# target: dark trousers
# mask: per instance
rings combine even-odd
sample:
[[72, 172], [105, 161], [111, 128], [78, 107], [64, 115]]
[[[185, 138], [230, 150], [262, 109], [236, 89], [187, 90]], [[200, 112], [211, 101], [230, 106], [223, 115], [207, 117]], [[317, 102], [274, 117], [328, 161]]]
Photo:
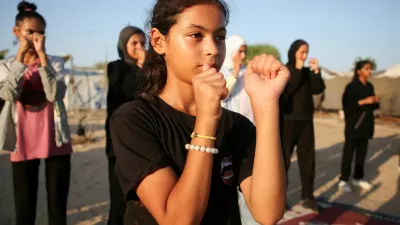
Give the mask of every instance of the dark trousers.
[[346, 181], [349, 179], [351, 171], [351, 166], [353, 159], [354, 153], [355, 155], [355, 159], [354, 176], [353, 176], [356, 180], [364, 178], [364, 165], [367, 152], [368, 144], [368, 139], [362, 138], [360, 139], [346, 139], [343, 151], [342, 161], [341, 168], [341, 180]]
[[[71, 160], [70, 155], [66, 155], [62, 156], [56, 156], [48, 158], [45, 161], [46, 188], [47, 192], [47, 200], [49, 225], [66, 225], [67, 223], [66, 215], [67, 207], [67, 201], [69, 189]], [[38, 180], [40, 160], [38, 159], [19, 162], [12, 162], [13, 179], [16, 220], [16, 225], [35, 225], [38, 185]]]
[[297, 146], [297, 154], [300, 173], [302, 189], [302, 199], [313, 199], [314, 184], [315, 170], [315, 153], [314, 132], [313, 121], [303, 121], [287, 120], [283, 122], [282, 143], [283, 155], [285, 164], [286, 172], [287, 174], [290, 166], [290, 160], [294, 150], [294, 147]]
[[116, 159], [115, 157], [111, 157], [109, 158], [108, 159], [109, 179], [110, 201], [110, 207], [109, 214], [108, 225], [123, 225], [124, 217], [126, 206], [123, 193], [117, 176], [116, 175], [115, 171], [116, 163]]

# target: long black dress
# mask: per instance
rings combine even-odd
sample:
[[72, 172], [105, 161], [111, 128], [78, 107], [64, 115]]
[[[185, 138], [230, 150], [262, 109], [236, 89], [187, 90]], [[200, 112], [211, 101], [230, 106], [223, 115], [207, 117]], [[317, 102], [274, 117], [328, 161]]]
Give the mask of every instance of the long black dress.
[[135, 99], [134, 96], [137, 90], [137, 74], [140, 69], [137, 65], [128, 64], [122, 60], [117, 60], [109, 63], [107, 68], [109, 85], [107, 97], [107, 115], [105, 128], [106, 132], [106, 152], [109, 164], [109, 174], [110, 196], [111, 200], [108, 225], [122, 225], [125, 212], [126, 204], [123, 197], [123, 193], [121, 189], [119, 181], [115, 173], [116, 159], [111, 140], [110, 123], [110, 119], [116, 109], [123, 104], [131, 101]]

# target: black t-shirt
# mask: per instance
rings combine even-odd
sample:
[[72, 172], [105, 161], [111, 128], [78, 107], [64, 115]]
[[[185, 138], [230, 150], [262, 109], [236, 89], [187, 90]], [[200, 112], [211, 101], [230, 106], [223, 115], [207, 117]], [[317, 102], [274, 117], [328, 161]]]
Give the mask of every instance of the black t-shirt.
[[[188, 152], [184, 146], [191, 142], [190, 134], [194, 131], [195, 117], [184, 113], [173, 108], [157, 97], [152, 101], [140, 99], [124, 104], [116, 111], [111, 120], [112, 141], [117, 159], [116, 171], [127, 202], [127, 207], [125, 217], [125, 224], [149, 225], [158, 224], [140, 201], [136, 193], [137, 187], [146, 176], [162, 168], [170, 166], [180, 178], [183, 171]], [[213, 170], [208, 207], [201, 224], [240, 224], [240, 220], [238, 206], [237, 187], [241, 182], [252, 174], [255, 146], [256, 131], [254, 125], [245, 117], [237, 113], [224, 109], [217, 128], [215, 147], [219, 149], [219, 154], [214, 156]]]

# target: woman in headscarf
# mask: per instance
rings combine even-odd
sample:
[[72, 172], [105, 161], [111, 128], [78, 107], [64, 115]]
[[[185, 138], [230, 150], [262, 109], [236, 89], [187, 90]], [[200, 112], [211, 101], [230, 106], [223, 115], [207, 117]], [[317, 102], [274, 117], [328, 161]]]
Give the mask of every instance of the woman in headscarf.
[[118, 45], [118, 52], [120, 59], [109, 63], [107, 70], [109, 85], [107, 99], [106, 139], [106, 152], [109, 164], [110, 207], [108, 225], [122, 225], [125, 211], [125, 203], [120, 185], [115, 173], [116, 158], [112, 147], [110, 129], [109, 125], [110, 119], [114, 111], [120, 106], [125, 103], [133, 100], [138, 86], [137, 81], [137, 74], [142, 66], [146, 55], [145, 48], [146, 37], [143, 31], [137, 27], [127, 26], [120, 33]]
[[317, 205], [313, 195], [314, 187], [315, 165], [315, 144], [314, 139], [313, 116], [314, 108], [313, 99], [313, 95], [322, 93], [325, 89], [324, 81], [322, 79], [320, 69], [318, 64], [318, 60], [314, 58], [310, 59], [309, 63], [310, 67], [305, 67], [305, 63], [308, 55], [309, 47], [308, 43], [303, 40], [296, 40], [291, 46], [288, 55], [289, 63], [288, 61], [287, 66], [290, 71], [291, 77], [286, 87], [285, 96], [284, 116], [282, 138], [282, 146], [286, 170], [288, 171], [290, 164], [290, 159], [295, 146], [297, 146], [297, 152], [302, 188], [302, 206], [313, 210], [317, 211]]
[[246, 56], [247, 52], [247, 45], [243, 38], [237, 35], [233, 35], [226, 39], [226, 56], [222, 67], [220, 71], [224, 76], [227, 82], [227, 87], [229, 91], [228, 97], [222, 102], [222, 106], [230, 110], [241, 114], [245, 116], [254, 123], [254, 117], [249, 98], [244, 88], [244, 76], [246, 67], [244, 65], [244, 60]]

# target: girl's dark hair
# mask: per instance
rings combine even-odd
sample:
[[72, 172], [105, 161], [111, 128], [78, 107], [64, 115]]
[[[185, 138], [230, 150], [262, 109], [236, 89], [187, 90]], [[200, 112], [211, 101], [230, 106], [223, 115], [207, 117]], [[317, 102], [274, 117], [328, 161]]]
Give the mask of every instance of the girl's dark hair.
[[43, 16], [36, 12], [37, 7], [35, 4], [24, 1], [23, 1], [19, 3], [17, 8], [18, 8], [19, 13], [17, 15], [15, 21], [15, 25], [17, 26], [25, 19], [29, 19], [34, 18], [40, 20], [45, 26], [46, 24], [46, 22]]
[[366, 65], [368, 64], [373, 65], [371, 64], [373, 63], [368, 60], [361, 60], [357, 62], [354, 70], [354, 74], [353, 79], [358, 79], [359, 76], [357, 71], [361, 69]]
[[296, 53], [301, 46], [305, 45], [309, 46], [309, 45], [305, 40], [299, 39], [292, 43], [288, 52], [288, 61], [287, 65], [295, 66], [296, 64]]
[[[205, 4], [217, 6], [222, 12], [224, 14], [226, 26], [229, 21], [229, 10], [227, 4], [222, 0], [157, 0], [150, 15], [148, 22], [148, 29], [157, 28], [163, 35], [167, 36], [171, 27], [177, 23], [177, 16], [182, 13], [186, 9], [196, 5]], [[163, 55], [159, 55], [153, 48], [150, 41], [149, 48], [142, 71], [139, 75], [139, 96], [150, 99], [159, 94], [165, 87], [167, 79], [167, 72], [166, 63]]]

